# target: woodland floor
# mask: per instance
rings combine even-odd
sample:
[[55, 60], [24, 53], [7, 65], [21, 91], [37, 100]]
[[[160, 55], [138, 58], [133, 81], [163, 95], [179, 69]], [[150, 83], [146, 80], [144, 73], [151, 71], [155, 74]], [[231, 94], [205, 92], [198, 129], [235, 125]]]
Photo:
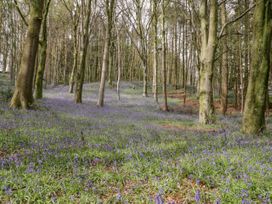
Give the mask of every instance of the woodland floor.
[[139, 83], [122, 83], [121, 101], [118, 101], [115, 90], [107, 88], [104, 108], [98, 108], [96, 104], [98, 84], [84, 85], [84, 104], [76, 105], [73, 101], [73, 95], [68, 94], [68, 86], [60, 86], [45, 90], [45, 99], [38, 101], [36, 110], [25, 111], [11, 110], [7, 109], [7, 102], [0, 101], [0, 203], [164, 203], [200, 203], [271, 203], [272, 195], [272, 117], [268, 117], [268, 131], [261, 136], [245, 136], [239, 130], [241, 123], [240, 113], [236, 113], [225, 117], [217, 115], [217, 124], [210, 126], [201, 126], [197, 124], [197, 115], [194, 107], [182, 106], [179, 97], [169, 99], [169, 103], [174, 111], [167, 113], [160, 111], [158, 105], [154, 104], [152, 97], [142, 98]]

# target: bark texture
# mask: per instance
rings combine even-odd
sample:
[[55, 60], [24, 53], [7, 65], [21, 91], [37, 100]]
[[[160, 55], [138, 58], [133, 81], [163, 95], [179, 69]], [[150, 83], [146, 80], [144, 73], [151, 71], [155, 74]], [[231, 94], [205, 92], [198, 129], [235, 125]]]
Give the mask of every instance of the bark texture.
[[271, 38], [272, 24], [272, 6], [271, 0], [256, 0], [256, 7], [254, 12], [253, 29], [253, 39], [251, 54], [252, 52], [252, 60], [250, 73], [249, 77], [249, 81], [244, 109], [243, 122], [242, 128], [243, 132], [250, 134], [255, 134], [265, 129], [265, 113], [267, 97], [268, 82], [270, 65]]
[[28, 24], [28, 29], [23, 50], [20, 67], [16, 83], [16, 87], [10, 105], [11, 108], [19, 108], [28, 109], [34, 101], [32, 89], [33, 83], [34, 70], [36, 57], [38, 49], [39, 41], [39, 35], [41, 26], [43, 11], [44, 4], [44, 0], [31, 0], [30, 3], [30, 16]]
[[106, 75], [108, 70], [109, 64], [109, 55], [111, 42], [113, 18], [114, 16], [115, 0], [106, 0], [106, 5], [107, 19], [106, 38], [104, 48], [103, 58], [102, 67], [101, 79], [100, 83], [99, 94], [97, 104], [97, 106], [103, 107], [104, 105], [104, 95], [105, 89]]
[[199, 122], [202, 124], [209, 124], [214, 122], [214, 117], [213, 96], [213, 89], [212, 84], [214, 65], [214, 59], [217, 42], [217, 0], [211, 0], [210, 2], [209, 17], [208, 21], [208, 15], [207, 0], [202, 0], [200, 8], [201, 28], [201, 54], [200, 59], [201, 63], [200, 72], [200, 82], [199, 105]]
[[[225, 37], [222, 42], [222, 53], [223, 51], [222, 58], [221, 77], [221, 93], [220, 97], [221, 105], [221, 112], [224, 116], [226, 114], [228, 102], [228, 60], [228, 50], [226, 37]], [[227, 23], [227, 16], [225, 3], [223, 3], [221, 7], [221, 24], [224, 25]], [[225, 31], [223, 34], [224, 35], [227, 33], [226, 28]]]
[[88, 49], [89, 41], [89, 29], [90, 25], [91, 9], [92, 2], [93, 1], [89, 0], [87, 10], [87, 15], [84, 23], [84, 27], [83, 42], [81, 53], [80, 66], [79, 70], [77, 72], [76, 87], [75, 98], [75, 102], [78, 103], [82, 103], [82, 92], [85, 74], [86, 62], [87, 53]]
[[49, 10], [49, 5], [50, 7], [51, 0], [47, 0], [46, 8], [43, 15], [43, 19], [41, 27], [42, 31], [41, 32], [42, 34], [40, 42], [39, 53], [39, 61], [37, 73], [35, 83], [35, 90], [34, 95], [36, 99], [41, 99], [43, 96], [43, 80], [46, 63], [47, 49], [47, 18]]

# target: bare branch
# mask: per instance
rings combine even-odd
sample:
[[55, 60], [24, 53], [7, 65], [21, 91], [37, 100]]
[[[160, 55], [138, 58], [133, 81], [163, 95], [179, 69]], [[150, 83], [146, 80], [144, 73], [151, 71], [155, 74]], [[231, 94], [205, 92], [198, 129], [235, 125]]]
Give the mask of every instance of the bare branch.
[[223, 37], [224, 31], [228, 25], [229, 25], [233, 23], [234, 23], [242, 18], [256, 6], [256, 4], [253, 5], [245, 11], [239, 16], [223, 25], [223, 27], [222, 27], [218, 37], [219, 39]]
[[28, 24], [20, 8], [19, 7], [17, 0], [14, 0], [14, 3], [17, 10], [25, 25], [28, 26]]

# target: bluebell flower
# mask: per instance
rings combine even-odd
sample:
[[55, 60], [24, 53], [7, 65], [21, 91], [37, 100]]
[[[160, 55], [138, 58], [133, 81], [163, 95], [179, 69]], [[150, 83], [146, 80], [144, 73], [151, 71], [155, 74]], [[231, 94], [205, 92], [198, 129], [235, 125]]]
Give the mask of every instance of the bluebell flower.
[[116, 194], [116, 198], [119, 202], [122, 198], [122, 196], [120, 192], [118, 192], [117, 196]]
[[198, 185], [200, 185], [200, 180], [198, 178], [196, 181], [197, 186]]
[[242, 200], [242, 204], [250, 204], [252, 203], [244, 198]]
[[10, 186], [5, 186], [3, 189], [5, 193], [6, 194], [10, 196], [11, 194], [12, 196], [12, 188], [11, 190]]
[[201, 195], [200, 190], [196, 190], [195, 196], [195, 200], [198, 204], [199, 203], [201, 199]]
[[164, 204], [164, 201], [162, 197], [161, 198], [161, 194], [157, 194], [155, 198], [155, 204]]
[[28, 173], [33, 173], [35, 171], [34, 167], [34, 163], [33, 162], [29, 163], [29, 164], [26, 171]]

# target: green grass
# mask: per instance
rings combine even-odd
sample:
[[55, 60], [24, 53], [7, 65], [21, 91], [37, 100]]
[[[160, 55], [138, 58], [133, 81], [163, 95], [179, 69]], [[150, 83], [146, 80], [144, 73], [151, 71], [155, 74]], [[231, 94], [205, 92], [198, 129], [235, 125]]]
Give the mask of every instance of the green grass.
[[[140, 107], [126, 110], [130, 112], [117, 115], [108, 110], [101, 117], [100, 109], [92, 115], [77, 115], [66, 112], [61, 112], [44, 109], [30, 112], [5, 110], [0, 121], [6, 121], [8, 125], [0, 131], [0, 203], [154, 203], [156, 195], [161, 194], [165, 202], [169, 201], [195, 203], [195, 194], [199, 189], [201, 196], [201, 203], [215, 203], [218, 199], [222, 203], [240, 203], [244, 200], [254, 203], [269, 203], [272, 195], [272, 173], [271, 132], [267, 132], [265, 136], [246, 136], [239, 132], [240, 118], [231, 118], [220, 120], [215, 125], [203, 126], [198, 125], [194, 117], [179, 117], [172, 113], [162, 113], [149, 108]], [[142, 118], [130, 119], [129, 115], [134, 113], [147, 114]], [[170, 118], [163, 118], [166, 114]], [[272, 122], [270, 116], [268, 123]]]

